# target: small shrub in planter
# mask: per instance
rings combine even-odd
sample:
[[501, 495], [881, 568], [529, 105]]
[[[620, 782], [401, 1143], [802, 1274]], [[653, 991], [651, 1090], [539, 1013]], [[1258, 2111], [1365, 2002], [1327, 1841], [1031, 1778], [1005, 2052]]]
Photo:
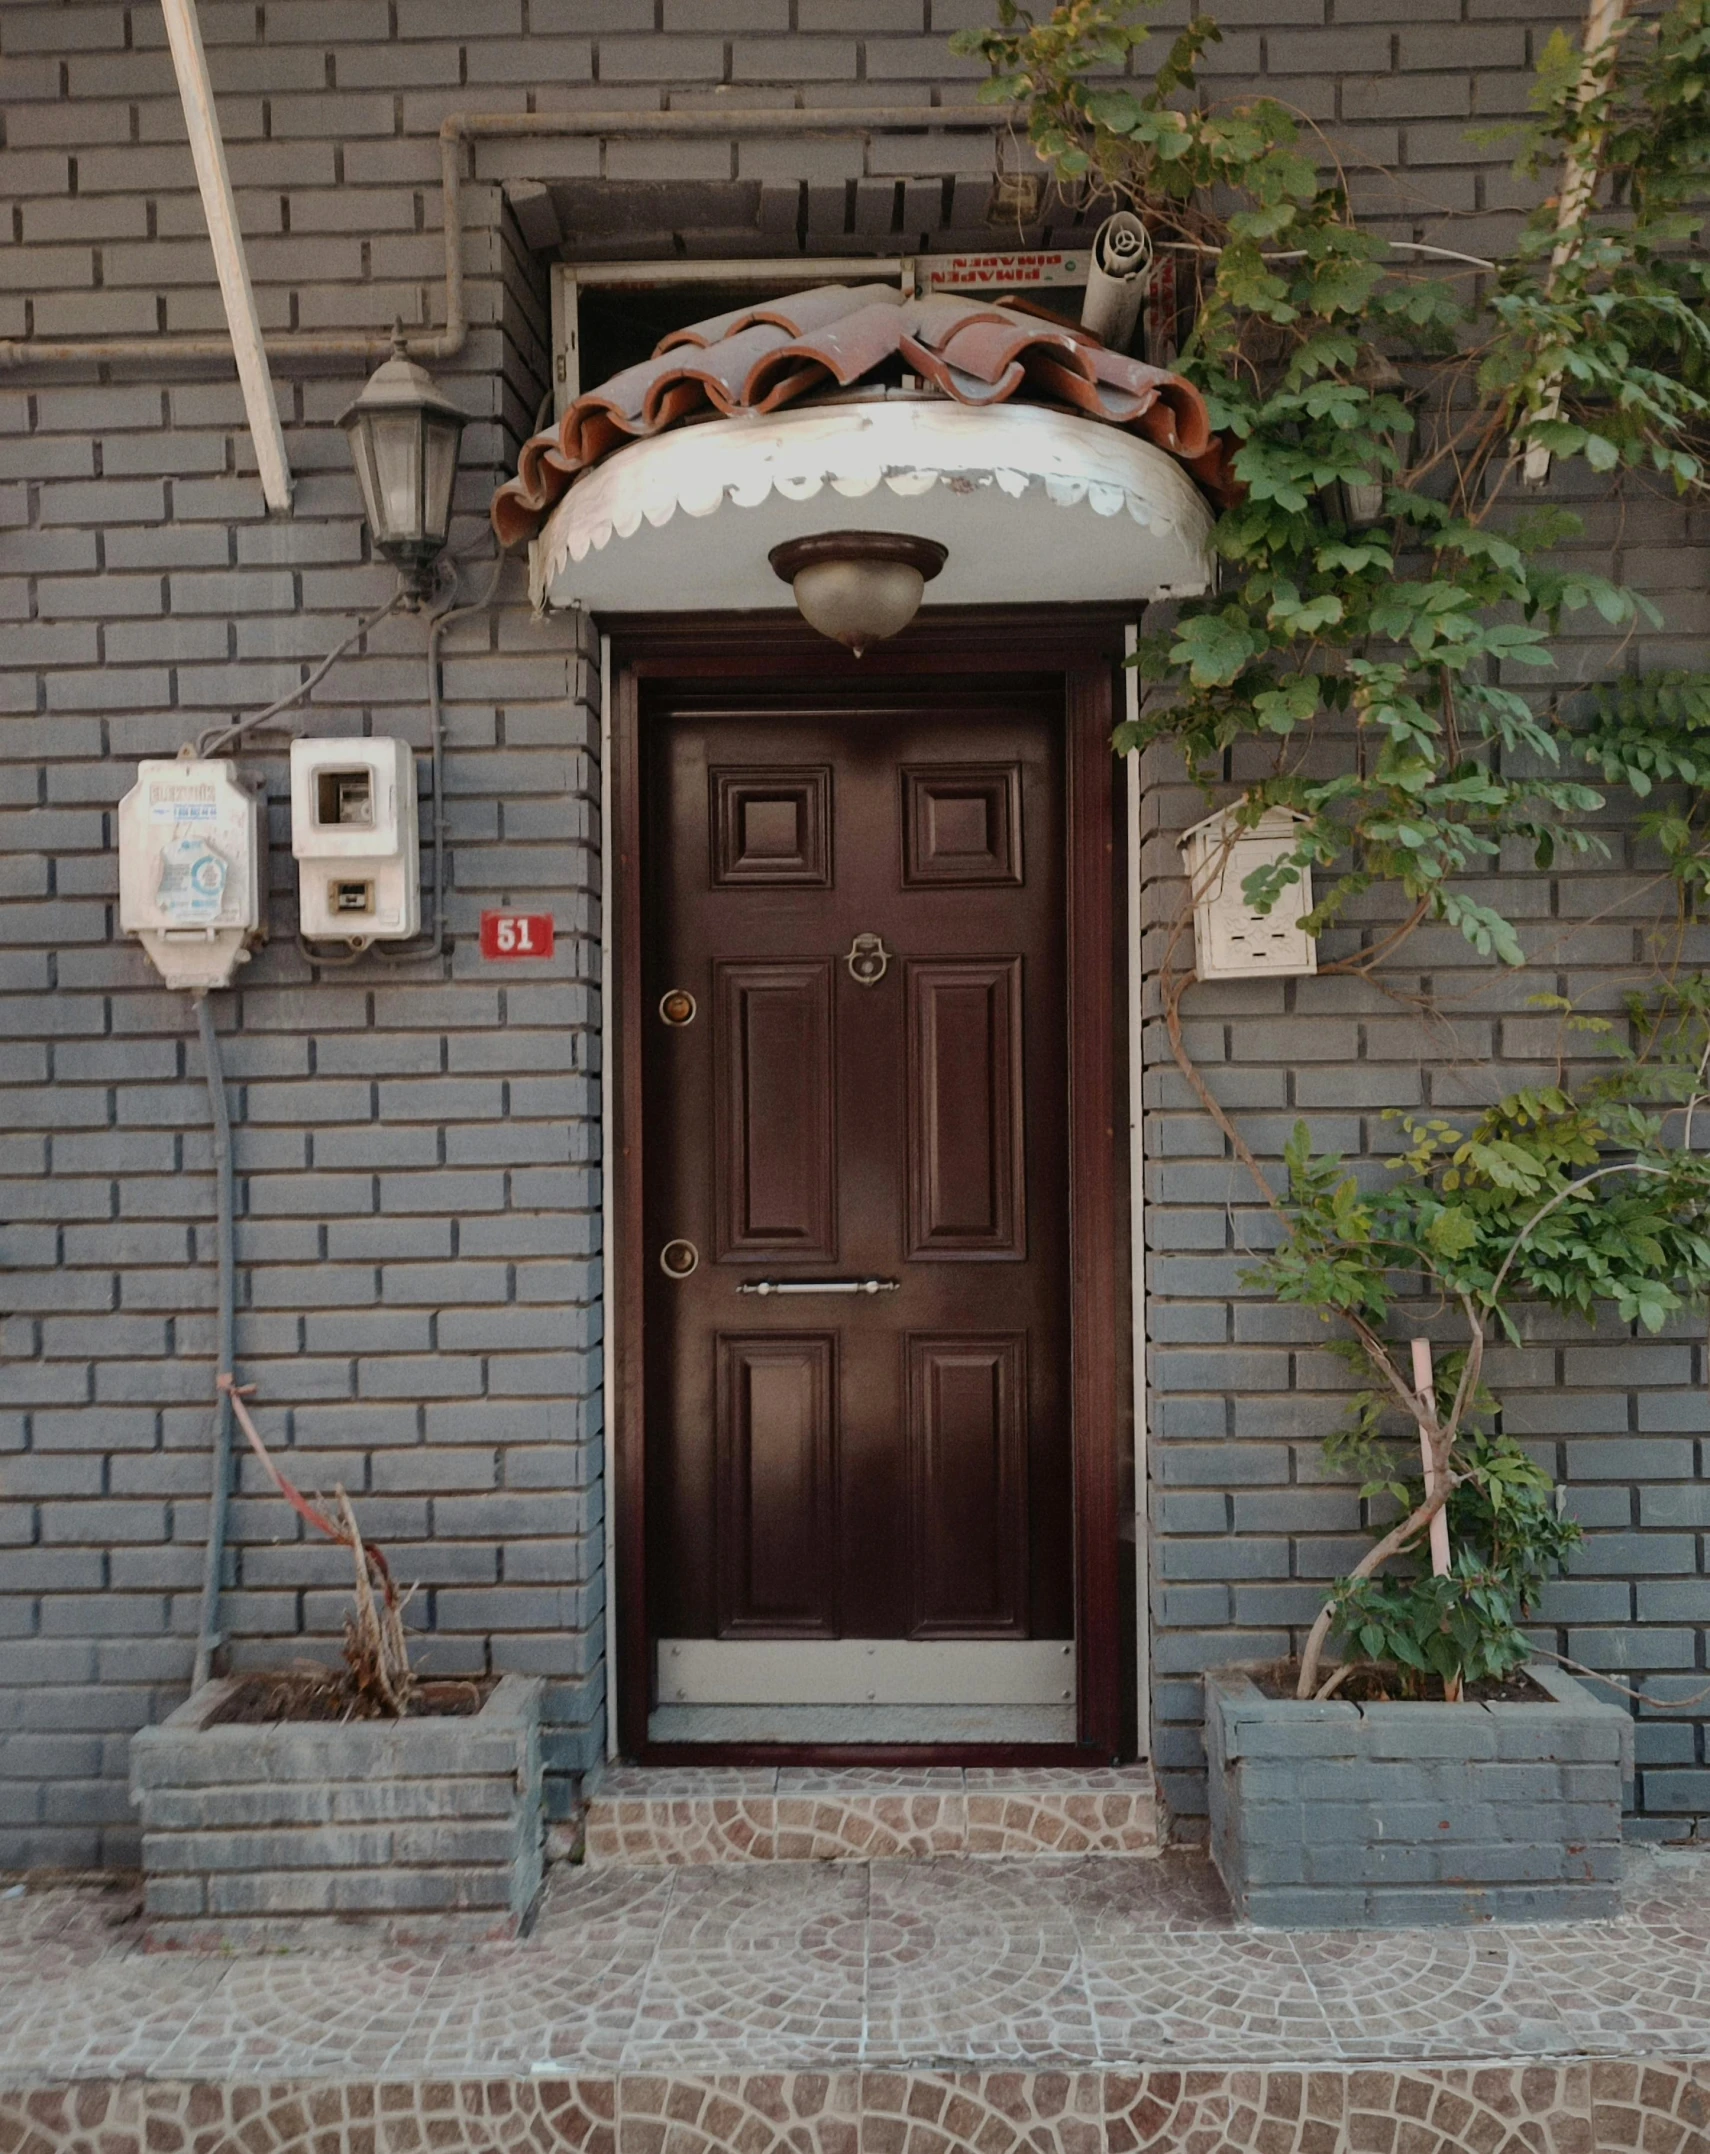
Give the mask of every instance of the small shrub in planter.
[[[1523, 1630], [1540, 1587], [1580, 1540], [1542, 1464], [1492, 1425], [1501, 1409], [1481, 1383], [1488, 1329], [1518, 1344], [1528, 1301], [1592, 1317], [1606, 1304], [1653, 1331], [1710, 1277], [1710, 1182], [1702, 1156], [1665, 1145], [1661, 1119], [1638, 1109], [1631, 1092], [1656, 1078], [1630, 1064], [1578, 1097], [1560, 1086], [1511, 1095], [1464, 1133], [1443, 1123], [1406, 1124], [1409, 1143], [1388, 1186], [1368, 1191], [1334, 1159], [1314, 1159], [1303, 1125], [1288, 1146], [1283, 1240], [1254, 1279], [1342, 1327], [1341, 1349], [1370, 1383], [1328, 1456], [1364, 1475], [1363, 1498], [1397, 1519], [1328, 1597], [1284, 1683], [1265, 1687], [1236, 1672], [1208, 1677], [1206, 1722], [1214, 1853], [1236, 1902], [1253, 1920], [1339, 1924], [1606, 1916], [1614, 1912], [1628, 1716], [1545, 1663]], [[1421, 1291], [1462, 1319], [1464, 1342], [1437, 1361], [1421, 1315], [1394, 1341], [1396, 1303]], [[1323, 1655], [1336, 1639], [1345, 1657], [1326, 1672]]]
[[337, 1491], [338, 1525], [306, 1500], [276, 1467], [235, 1392], [233, 1404], [246, 1437], [282, 1496], [318, 1531], [352, 1550], [356, 1584], [342, 1670], [305, 1667], [235, 1676], [206, 1684], [162, 1724], [138, 1732], [130, 1749], [132, 1799], [141, 1809], [146, 1911], [161, 1936], [216, 1937], [268, 1917], [472, 1915], [492, 1929], [513, 1931], [526, 1924], [540, 1891], [543, 1857], [540, 1680], [513, 1675], [481, 1681], [421, 1680], [411, 1668], [402, 1617], [405, 1604], [381, 1550], [363, 1540], [344, 1491]]

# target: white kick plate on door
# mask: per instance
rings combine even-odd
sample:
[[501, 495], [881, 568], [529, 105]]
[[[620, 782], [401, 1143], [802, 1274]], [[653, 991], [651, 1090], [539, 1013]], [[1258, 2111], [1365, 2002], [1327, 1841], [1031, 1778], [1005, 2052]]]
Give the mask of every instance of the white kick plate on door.
[[659, 1705], [895, 1706], [1072, 1706], [1075, 1696], [1075, 1658], [1073, 1641], [755, 1640], [661, 1639], [656, 1647]]

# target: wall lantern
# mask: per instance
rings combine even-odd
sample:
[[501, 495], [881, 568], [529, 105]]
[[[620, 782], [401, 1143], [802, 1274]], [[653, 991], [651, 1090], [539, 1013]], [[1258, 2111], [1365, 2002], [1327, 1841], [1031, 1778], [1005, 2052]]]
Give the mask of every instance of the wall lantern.
[[933, 540], [902, 534], [842, 530], [786, 541], [772, 548], [768, 557], [775, 574], [792, 585], [798, 610], [809, 625], [860, 657], [868, 644], [894, 636], [913, 619], [921, 603], [925, 583], [939, 574], [948, 558], [947, 547]]
[[447, 541], [461, 435], [468, 417], [440, 393], [427, 371], [407, 357], [401, 327], [394, 329], [391, 352], [338, 422], [347, 435], [364, 499], [365, 512], [376, 548], [398, 568], [412, 603], [424, 598], [433, 590], [433, 565]]
[[[1370, 529], [1384, 521], [1386, 491], [1403, 469], [1407, 433], [1401, 428], [1388, 428], [1381, 437], [1396, 459], [1393, 471], [1381, 465], [1357, 479], [1345, 479], [1339, 482], [1343, 520], [1350, 530]], [[1357, 370], [1353, 379], [1373, 396], [1402, 396], [1405, 391], [1405, 380], [1394, 364], [1381, 354], [1370, 354]]]

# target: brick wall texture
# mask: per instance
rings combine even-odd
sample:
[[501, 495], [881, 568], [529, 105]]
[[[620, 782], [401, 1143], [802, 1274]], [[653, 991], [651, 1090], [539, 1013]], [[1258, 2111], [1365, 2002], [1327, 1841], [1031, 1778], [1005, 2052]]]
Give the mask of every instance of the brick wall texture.
[[[273, 373], [298, 493], [288, 520], [265, 515], [235, 381], [218, 363], [0, 370], [0, 1863], [125, 1862], [137, 1845], [124, 1779], [128, 1735], [177, 1705], [189, 1681], [205, 1523], [213, 1340], [212, 1155], [191, 1014], [117, 933], [114, 811], [138, 760], [279, 695], [393, 588], [372, 558], [337, 417], [366, 368], [277, 358]], [[452, 959], [311, 971], [296, 948], [282, 730], [255, 742], [272, 812], [274, 938], [219, 1004], [236, 1131], [243, 1283], [238, 1347], [261, 1425], [303, 1485], [347, 1488], [407, 1579], [426, 1666], [543, 1675], [546, 1757], [559, 1803], [604, 1745], [600, 1463], [598, 677], [593, 638], [571, 615], [534, 620], [513, 567], [494, 606], [444, 640]], [[373, 333], [440, 318], [439, 120], [448, 112], [963, 101], [976, 71], [945, 48], [980, 0], [206, 0], [202, 25], [265, 328]], [[1359, 1501], [1320, 1461], [1347, 1380], [1311, 1321], [1271, 1307], [1238, 1277], [1267, 1222], [1153, 1042], [1148, 1104], [1156, 1756], [1180, 1812], [1204, 1810], [1197, 1671], [1209, 1662], [1283, 1650], [1359, 1540]], [[986, 141], [896, 136], [642, 143], [566, 136], [480, 145], [465, 194], [469, 343], [434, 372], [469, 412], [455, 535], [466, 598], [486, 580], [484, 502], [530, 426], [549, 373], [544, 242], [601, 254], [885, 254], [992, 237]], [[1455, 1107], [1554, 1066], [1555, 1031], [1524, 999], [1541, 988], [1607, 1003], [1644, 973], [1658, 896], [1636, 838], [1617, 830], [1613, 861], [1502, 881], [1536, 968], [1515, 981], [1434, 930], [1415, 936], [1389, 992], [1344, 979], [1199, 990], [1189, 1006], [1196, 1053], [1266, 1155], [1298, 1113], [1351, 1154], [1385, 1149], [1387, 1107]], [[0, 338], [220, 331], [223, 319], [159, 13], [147, 0], [10, 1], [0, 14]], [[1559, 1649], [1683, 1694], [1703, 1686], [1710, 1599], [1705, 1345], [1699, 1315], [1654, 1343], [1546, 1323], [1495, 1368], [1509, 1420], [1563, 1476], [1591, 1538], [1545, 1613]], [[1518, 205], [1501, 150], [1475, 132], [1523, 108], [1529, 65], [1559, 13], [1543, 0], [1224, 0], [1209, 87], [1270, 89], [1325, 129], [1363, 206], [1397, 235], [1486, 250], [1509, 237]], [[337, 1650], [344, 1558], [305, 1539], [245, 1460], [233, 1509], [226, 1616], [237, 1665]], [[1586, 500], [1588, 556], [1654, 591], [1667, 623], [1628, 647], [1564, 638], [1563, 677], [1700, 652], [1707, 622], [1704, 511], [1598, 491]], [[337, 666], [313, 698], [313, 729], [427, 737], [424, 621], [398, 616]], [[1710, 1803], [1701, 1713], [1642, 1716], [1639, 1791], [1653, 1831], [1685, 1832]], [[474, 955], [477, 912], [503, 902], [555, 913], [557, 958], [498, 973]], [[1147, 782], [1145, 875], [1157, 919], [1173, 908], [1173, 835], [1203, 809], [1161, 761]]]

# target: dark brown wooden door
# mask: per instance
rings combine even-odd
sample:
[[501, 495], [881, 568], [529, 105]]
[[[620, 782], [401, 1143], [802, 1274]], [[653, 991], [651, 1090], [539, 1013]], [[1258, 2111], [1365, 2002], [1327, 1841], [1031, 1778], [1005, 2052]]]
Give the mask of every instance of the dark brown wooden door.
[[[643, 723], [643, 1108], [649, 1630], [657, 1638], [1054, 1639], [1073, 1634], [1067, 1118], [1061, 702], [919, 690], [905, 697], [722, 703], [662, 699]], [[758, 1294], [759, 1284], [880, 1281], [873, 1293]]]

